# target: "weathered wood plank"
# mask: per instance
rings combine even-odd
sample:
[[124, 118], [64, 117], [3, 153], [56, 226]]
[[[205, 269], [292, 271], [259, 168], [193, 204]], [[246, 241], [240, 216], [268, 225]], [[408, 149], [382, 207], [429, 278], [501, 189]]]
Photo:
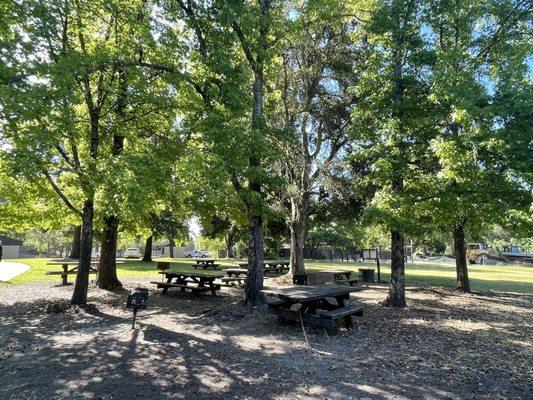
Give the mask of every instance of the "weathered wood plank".
[[338, 308], [325, 312], [321, 313], [321, 318], [332, 319], [336, 319], [352, 315], [362, 315], [363, 311], [363, 306], [359, 304], [350, 304], [343, 307]]
[[310, 302], [322, 299], [326, 297], [348, 297], [351, 292], [359, 290], [357, 288], [341, 285], [317, 285], [315, 286], [298, 286], [265, 290], [262, 291], [263, 294], [289, 300], [295, 302]]

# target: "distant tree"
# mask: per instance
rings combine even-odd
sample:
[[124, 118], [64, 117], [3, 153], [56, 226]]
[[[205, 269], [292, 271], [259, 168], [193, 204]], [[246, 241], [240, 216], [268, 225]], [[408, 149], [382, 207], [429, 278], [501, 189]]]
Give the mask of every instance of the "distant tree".
[[[531, 204], [530, 186], [520, 181], [529, 174], [527, 164], [531, 165], [531, 157], [526, 156], [529, 143], [523, 130], [531, 127], [531, 82], [527, 82], [527, 55], [523, 48], [529, 44], [521, 37], [533, 5], [522, 2], [474, 2], [430, 2], [428, 25], [434, 32], [435, 61], [433, 66], [435, 78], [431, 96], [438, 100], [441, 110], [440, 133], [431, 146], [439, 166], [435, 179], [428, 182], [428, 192], [437, 191], [430, 203], [436, 210], [435, 219], [453, 231], [457, 276], [457, 290], [470, 292], [466, 255], [465, 232], [470, 229], [480, 233], [493, 223], [501, 220], [511, 208], [528, 209]], [[508, 101], [514, 97], [514, 109], [510, 113]]]
[[242, 232], [239, 228], [236, 222], [226, 218], [222, 218], [216, 215], [214, 215], [211, 219], [210, 223], [203, 225], [203, 235], [209, 238], [223, 237], [226, 247], [226, 254], [227, 258], [235, 258], [235, 254], [234, 247], [240, 236], [242, 236]]
[[169, 241], [170, 251], [170, 258], [174, 258], [174, 248], [176, 244], [176, 240], [186, 240], [189, 235], [189, 229], [188, 225], [178, 218], [169, 210], [165, 210], [160, 213], [151, 217], [153, 218], [154, 236], [164, 237]]
[[70, 243], [70, 238], [64, 232], [39, 229], [34, 229], [25, 233], [24, 238], [24, 242], [25, 246], [31, 247], [37, 250], [39, 253], [44, 254], [49, 257], [52, 256], [64, 255], [69, 249]]
[[290, 274], [301, 274], [305, 272], [304, 257], [304, 246], [308, 220], [314, 209], [312, 203], [317, 196], [320, 182], [340, 157], [349, 140], [348, 133], [351, 117], [351, 107], [359, 100], [359, 96], [350, 91], [350, 87], [359, 74], [364, 62], [365, 45], [352, 40], [353, 30], [358, 28], [349, 17], [348, 4], [336, 1], [301, 2], [293, 11], [298, 16], [288, 22], [289, 27], [283, 51], [283, 65], [279, 70], [277, 84], [281, 96], [278, 121], [279, 128], [287, 133], [287, 145], [283, 147], [280, 169], [287, 182], [282, 192], [286, 200], [282, 203], [287, 207], [291, 241]]

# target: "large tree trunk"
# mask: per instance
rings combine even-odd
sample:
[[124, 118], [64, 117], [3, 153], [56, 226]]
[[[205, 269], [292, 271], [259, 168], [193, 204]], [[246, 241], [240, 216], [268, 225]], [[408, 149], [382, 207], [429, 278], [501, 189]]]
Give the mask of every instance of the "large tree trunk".
[[402, 233], [398, 230], [391, 230], [391, 276], [389, 288], [389, 293], [387, 298], [384, 302], [384, 305], [391, 307], [406, 307], [405, 292], [405, 260], [404, 237]]
[[80, 246], [80, 259], [73, 292], [71, 300], [71, 304], [76, 305], [85, 305], [87, 301], [87, 297], [92, 248], [93, 236], [94, 204], [93, 199], [87, 199], [84, 203], [82, 211], [82, 224]]
[[466, 253], [465, 240], [464, 228], [464, 224], [459, 224], [455, 226], [453, 233], [454, 243], [454, 250], [456, 262], [456, 275], [457, 273], [456, 288], [457, 290], [463, 292], [471, 292], [468, 274]]
[[116, 256], [118, 227], [118, 218], [115, 216], [108, 216], [103, 219], [105, 223], [102, 236], [102, 244], [99, 264], [97, 276], [97, 286], [102, 289], [113, 290], [122, 286], [121, 282], [118, 280], [116, 268]]
[[152, 255], [153, 239], [153, 235], [149, 235], [151, 236], [147, 237], [145, 244], [144, 254], [142, 260], [144, 262], [152, 262]]
[[[104, 216], [104, 226], [100, 261], [99, 265], [97, 283], [98, 287], [103, 289], [112, 290], [122, 286], [117, 276], [116, 267], [116, 256], [118, 229], [119, 219], [117, 215]], [[118, 120], [122, 121], [125, 117], [125, 112], [127, 89], [126, 73], [123, 69], [119, 69], [118, 73], [119, 77], [119, 88], [116, 112]], [[112, 155], [116, 157], [121, 154], [124, 146], [124, 136], [117, 132], [114, 133], [113, 140]]]
[[290, 232], [291, 236], [290, 259], [290, 270], [289, 274], [295, 275], [298, 274], [305, 274], [304, 253], [304, 248], [305, 242], [307, 209], [306, 204], [303, 200], [299, 202], [297, 199], [291, 199], [291, 211]]
[[80, 251], [81, 229], [82, 229], [81, 225], [79, 225], [75, 227], [73, 237], [70, 253], [68, 257], [72, 259], [79, 259], [80, 257]]
[[264, 298], [260, 292], [263, 287], [263, 282], [264, 268], [263, 263], [264, 257], [262, 216], [257, 215], [250, 218], [250, 237], [248, 263], [248, 273], [246, 282], [244, 304], [247, 305], [254, 306], [264, 302]]

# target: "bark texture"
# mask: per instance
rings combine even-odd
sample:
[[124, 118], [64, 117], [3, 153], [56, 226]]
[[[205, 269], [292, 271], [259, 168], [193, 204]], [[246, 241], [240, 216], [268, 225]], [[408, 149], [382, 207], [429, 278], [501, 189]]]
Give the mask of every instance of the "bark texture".
[[80, 249], [81, 233], [81, 229], [82, 229], [81, 225], [77, 225], [74, 230], [72, 243], [70, 252], [68, 257], [72, 259], [79, 259], [80, 257]]
[[405, 253], [404, 246], [405, 242], [403, 234], [398, 230], [391, 230], [391, 277], [389, 287], [389, 293], [387, 298], [385, 301], [385, 305], [392, 307], [406, 307], [405, 292]]
[[302, 197], [299, 202], [296, 198], [291, 199], [291, 212], [290, 231], [291, 237], [290, 260], [290, 274], [294, 275], [297, 274], [305, 274], [304, 253], [304, 249], [306, 232], [307, 214], [307, 198]]
[[248, 266], [248, 274], [246, 282], [244, 304], [254, 306], [264, 302], [264, 298], [260, 292], [263, 287], [263, 281], [264, 269], [263, 264], [264, 256], [263, 243], [264, 239], [263, 234], [263, 223], [261, 215], [252, 216], [250, 223], [250, 236]]
[[93, 234], [94, 206], [94, 203], [92, 199], [87, 199], [84, 203], [82, 211], [82, 224], [80, 246], [80, 259], [74, 288], [71, 300], [71, 304], [76, 305], [85, 305], [87, 300], [87, 296], [91, 258]]
[[152, 260], [152, 253], [153, 239], [153, 235], [149, 235], [151, 236], [147, 237], [145, 244], [144, 254], [142, 260], [144, 262], [151, 262]]
[[123, 286], [117, 277], [116, 262], [117, 236], [118, 234], [118, 218], [115, 216], [108, 216], [103, 219], [105, 223], [102, 236], [102, 243], [101, 252], [97, 276], [97, 286], [103, 289], [113, 290]]
[[464, 228], [464, 224], [458, 224], [454, 229], [453, 233], [454, 243], [454, 250], [456, 262], [456, 272], [457, 276], [456, 283], [456, 290], [463, 292], [469, 292], [471, 291], [468, 273], [466, 253], [465, 239]]

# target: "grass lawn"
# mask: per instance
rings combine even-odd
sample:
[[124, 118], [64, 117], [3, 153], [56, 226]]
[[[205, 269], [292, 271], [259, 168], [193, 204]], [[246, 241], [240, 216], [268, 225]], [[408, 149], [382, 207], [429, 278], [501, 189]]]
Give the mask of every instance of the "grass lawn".
[[[533, 293], [533, 267], [527, 266], [501, 266], [493, 265], [487, 266], [469, 265], [472, 290], [490, 290], [529, 293]], [[425, 285], [453, 287], [455, 283], [455, 268], [453, 264], [407, 263], [406, 268], [407, 285], [421, 284]], [[30, 265], [30, 270], [12, 279], [8, 284], [19, 284], [37, 281], [49, 281], [59, 283], [60, 276], [46, 276], [45, 272], [51, 270], [59, 271], [61, 267], [45, 265], [52, 259], [45, 258], [6, 260]], [[117, 266], [119, 277], [145, 277], [150, 280], [158, 277], [155, 263], [145, 263], [134, 260], [126, 260], [125, 263]], [[313, 260], [306, 263], [308, 271], [316, 271], [322, 269], [343, 269], [356, 271], [361, 266], [375, 267], [375, 263], [332, 262], [325, 260]], [[171, 261], [171, 268], [186, 271], [196, 271], [192, 266], [194, 261], [187, 259], [160, 259], [162, 260]], [[381, 277], [384, 282], [389, 279], [390, 264], [382, 263]], [[217, 262], [224, 268], [235, 267], [240, 260], [222, 260]], [[68, 279], [73, 282], [73, 275]]]

